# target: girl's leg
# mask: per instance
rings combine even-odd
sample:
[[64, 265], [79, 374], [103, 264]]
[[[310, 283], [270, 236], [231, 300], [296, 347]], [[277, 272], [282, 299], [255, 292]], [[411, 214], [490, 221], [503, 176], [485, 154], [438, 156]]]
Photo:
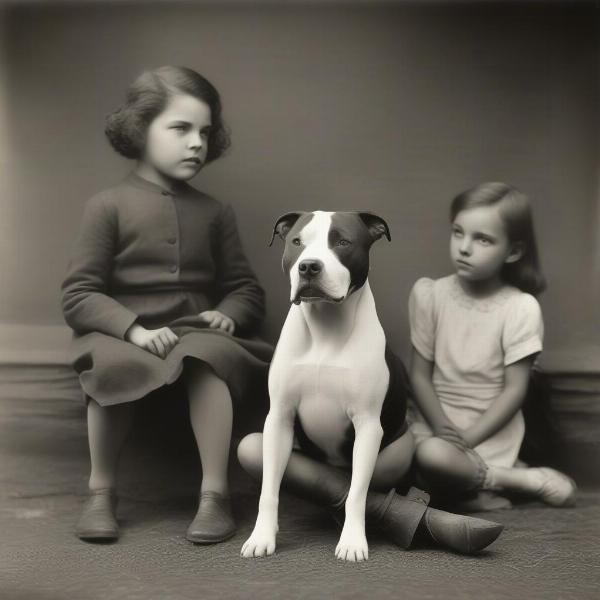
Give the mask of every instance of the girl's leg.
[[542, 467], [538, 468], [510, 468], [490, 465], [484, 484], [485, 489], [498, 490], [504, 490], [528, 494], [533, 496], [552, 506], [561, 507], [575, 506], [577, 486], [571, 478], [554, 469]]
[[231, 395], [227, 386], [207, 365], [192, 365], [187, 374], [187, 385], [190, 419], [192, 428], [196, 439], [202, 467], [202, 477], [201, 492], [211, 491], [226, 496], [228, 492], [228, 481], [227, 474], [233, 415]]
[[[411, 460], [402, 454], [402, 450], [407, 450], [412, 457], [413, 439], [409, 433], [389, 446], [390, 450], [379, 462], [377, 487], [386, 488], [388, 493], [369, 491], [366, 499], [365, 516], [371, 523], [377, 523], [390, 539], [403, 548], [408, 548], [419, 525], [439, 544], [461, 552], [473, 553], [489, 545], [501, 532], [502, 526], [490, 522], [427, 508], [428, 498], [426, 494], [409, 494], [406, 498], [389, 489], [406, 473]], [[334, 516], [339, 523], [350, 482], [351, 473], [315, 460], [297, 451], [292, 451], [282, 482], [284, 488], [300, 496], [335, 511]], [[238, 446], [238, 458], [244, 469], [257, 480], [262, 479], [262, 434], [256, 433], [245, 437]], [[400, 457], [401, 465], [395, 468], [390, 464], [394, 455]], [[389, 486], [384, 485], [389, 477]]]
[[415, 458], [417, 469], [417, 475], [426, 489], [436, 492], [447, 494], [459, 495], [467, 491], [481, 488], [485, 474], [483, 466], [478, 464], [468, 456], [466, 452], [448, 441], [435, 437], [430, 437], [418, 444], [415, 454]]
[[93, 492], [104, 489], [115, 489], [118, 463], [125, 441], [130, 430], [135, 408], [133, 403], [127, 403], [105, 407], [100, 406], [95, 400], [89, 398], [87, 410], [88, 435], [91, 463], [91, 472], [89, 480], [89, 489]]
[[[343, 474], [344, 480], [347, 476], [344, 471], [335, 467], [326, 466], [326, 470], [320, 468], [323, 464], [300, 452], [292, 450], [290, 457], [283, 476], [282, 485], [288, 490], [304, 498], [325, 505], [332, 505], [343, 504], [348, 486], [343, 485], [341, 491], [336, 484], [327, 477], [327, 472]], [[243, 468], [255, 479], [259, 481], [262, 479], [263, 461], [262, 443], [263, 433], [253, 433], [243, 438], [239, 444], [237, 450], [238, 459]]]
[[236, 529], [231, 510], [227, 475], [233, 416], [232, 401], [228, 386], [205, 364], [192, 364], [186, 373], [186, 377], [191, 425], [196, 439], [202, 468], [202, 480], [198, 511], [187, 531], [186, 536], [190, 542], [205, 544], [214, 543], [226, 540], [235, 534]]
[[415, 449], [414, 438], [411, 432], [407, 431], [405, 434], [381, 450], [377, 458], [372, 478], [371, 485], [372, 488], [380, 491], [386, 491], [399, 485], [405, 480], [411, 466]]
[[418, 474], [427, 489], [448, 494], [458, 495], [463, 492], [477, 490], [506, 491], [530, 494], [553, 506], [572, 506], [575, 501], [576, 486], [572, 480], [563, 474], [553, 469], [543, 468], [515, 468], [487, 465], [481, 460], [475, 460], [465, 451], [442, 439], [433, 437], [425, 440], [418, 445], [415, 453]]
[[[401, 482], [408, 472], [411, 464], [414, 447], [412, 434], [408, 432], [379, 452], [371, 483], [371, 488], [387, 492]], [[324, 470], [320, 466], [325, 466], [325, 472], [331, 469], [346, 473], [338, 468], [325, 465], [297, 451], [292, 451], [284, 476], [288, 489], [293, 487], [294, 481], [310, 481], [317, 485], [321, 484], [327, 488], [327, 482], [317, 481]], [[239, 460], [242, 467], [255, 479], [259, 481], [262, 477], [262, 433], [255, 433], [246, 436], [240, 443], [237, 450]], [[349, 474], [345, 474], [344, 477], [349, 479]], [[343, 497], [337, 500], [343, 501]]]
[[119, 458], [133, 418], [134, 406], [130, 403], [108, 407], [102, 407], [90, 398], [88, 404], [88, 433], [91, 462], [91, 472], [89, 481], [90, 497], [84, 507], [76, 528], [76, 532], [79, 538], [88, 541], [107, 541], [116, 540], [119, 535], [118, 526], [115, 515], [116, 507], [116, 481]]

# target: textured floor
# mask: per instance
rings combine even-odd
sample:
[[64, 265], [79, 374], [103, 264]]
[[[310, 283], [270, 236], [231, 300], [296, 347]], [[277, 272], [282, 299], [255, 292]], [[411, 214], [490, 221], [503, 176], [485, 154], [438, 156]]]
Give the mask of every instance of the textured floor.
[[[119, 513], [123, 534], [117, 545], [91, 545], [78, 541], [71, 532], [84, 496], [88, 462], [83, 407], [72, 398], [73, 389], [54, 384], [43, 399], [17, 385], [0, 386], [0, 598], [24, 600], [126, 598], [130, 600], [197, 598], [420, 598], [500, 599], [507, 598], [597, 598], [600, 585], [600, 490], [584, 489], [576, 509], [550, 509], [534, 502], [509, 511], [488, 513], [488, 517], [503, 522], [507, 527], [498, 541], [478, 557], [466, 557], [426, 547], [401, 552], [377, 534], [370, 537], [370, 561], [360, 564], [341, 563], [333, 557], [337, 533], [326, 515], [311, 505], [284, 495], [282, 502], [277, 554], [273, 558], [253, 560], [239, 558], [239, 548], [252, 529], [258, 497], [256, 486], [233, 465], [234, 508], [239, 525], [238, 535], [226, 543], [207, 547], [192, 546], [183, 535], [194, 512], [197, 483], [197, 465], [189, 430], [181, 414], [166, 422], [141, 416], [122, 464], [122, 497]], [[180, 427], [180, 435], [173, 437], [171, 428]]]

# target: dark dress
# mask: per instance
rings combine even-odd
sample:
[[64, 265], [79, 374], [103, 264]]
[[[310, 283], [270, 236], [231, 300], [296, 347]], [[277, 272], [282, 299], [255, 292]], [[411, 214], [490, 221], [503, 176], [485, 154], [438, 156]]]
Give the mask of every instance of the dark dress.
[[[183, 183], [173, 194], [133, 173], [118, 185], [94, 196], [86, 205], [82, 223], [62, 291], [62, 305], [66, 322], [74, 330], [73, 363], [85, 394], [104, 406], [134, 401], [167, 384], [173, 383], [182, 373], [184, 361], [188, 357], [205, 362], [226, 382], [236, 402], [257, 382], [265, 382], [273, 347], [255, 336], [265, 311], [264, 294], [243, 252], [232, 208]], [[180, 337], [179, 342], [164, 360], [124, 340], [125, 333], [135, 321], [149, 330], [168, 326]], [[211, 329], [197, 315], [206, 310], [218, 310], [235, 320], [235, 335]]]

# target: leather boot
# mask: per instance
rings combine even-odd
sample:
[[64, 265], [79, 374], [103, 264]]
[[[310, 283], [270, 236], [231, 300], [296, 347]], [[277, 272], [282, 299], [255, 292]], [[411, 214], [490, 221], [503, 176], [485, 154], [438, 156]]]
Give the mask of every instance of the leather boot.
[[117, 497], [114, 491], [110, 488], [105, 488], [89, 492], [90, 496], [83, 508], [82, 513], [76, 527], [76, 534], [80, 539], [92, 542], [97, 541], [102, 542], [118, 540], [119, 534], [118, 526], [115, 515], [117, 503]]
[[428, 507], [430, 497], [426, 492], [413, 487], [406, 496], [401, 496], [392, 490], [382, 499], [383, 494], [369, 491], [367, 499], [367, 514], [392, 541], [402, 548], [409, 548], [419, 525], [431, 538], [441, 546], [465, 554], [474, 554], [487, 547], [499, 536], [503, 529], [503, 525], [490, 521], [452, 513]]
[[[461, 553], [473, 554], [488, 546], [497, 538], [503, 529], [503, 525], [494, 522], [467, 516], [459, 515], [428, 507], [430, 495], [416, 488], [411, 489], [406, 497], [397, 494], [393, 488], [388, 494], [372, 491], [367, 492], [365, 516], [367, 522], [377, 525], [388, 538], [401, 548], [409, 549], [419, 525], [439, 545]], [[300, 475], [298, 471], [286, 470], [282, 482], [287, 489], [298, 495], [336, 512], [338, 521], [344, 519], [341, 515], [350, 485], [350, 476], [347, 472], [313, 460], [310, 468]]]

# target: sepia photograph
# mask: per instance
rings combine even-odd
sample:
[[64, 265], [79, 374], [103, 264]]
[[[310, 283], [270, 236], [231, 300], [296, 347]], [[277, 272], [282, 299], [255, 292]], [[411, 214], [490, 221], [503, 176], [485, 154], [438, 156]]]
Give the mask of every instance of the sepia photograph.
[[396, 599], [417, 600], [596, 599], [600, 588], [600, 0], [0, 0], [0, 600]]

